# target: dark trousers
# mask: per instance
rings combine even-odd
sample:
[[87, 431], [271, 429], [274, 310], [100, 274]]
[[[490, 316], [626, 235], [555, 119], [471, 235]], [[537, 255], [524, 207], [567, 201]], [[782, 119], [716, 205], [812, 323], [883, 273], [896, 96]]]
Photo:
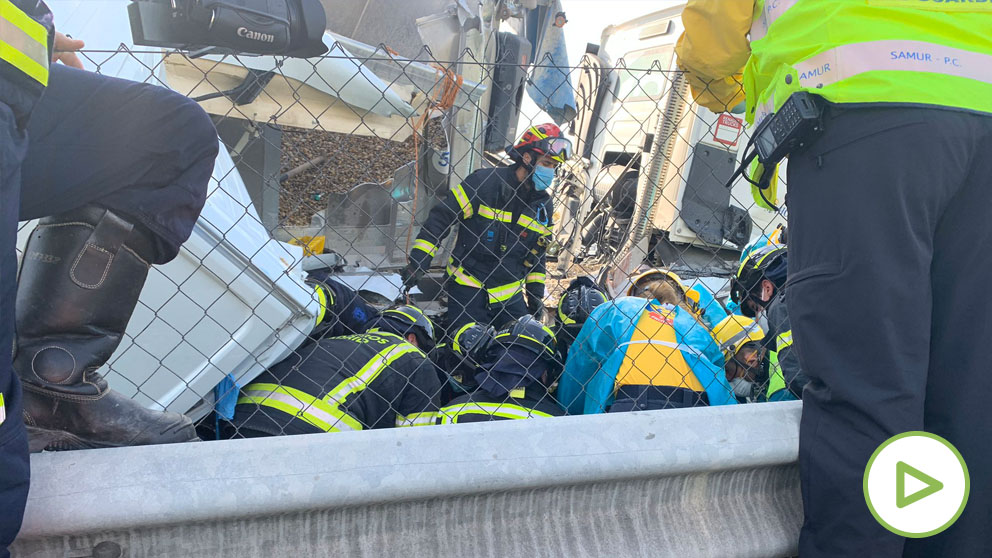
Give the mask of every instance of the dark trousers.
[[[992, 426], [988, 349], [992, 342], [992, 303], [987, 285], [992, 269], [992, 116], [925, 108], [840, 108], [830, 106], [823, 135], [802, 153], [792, 155], [788, 164], [789, 280], [786, 293], [800, 364], [811, 380], [804, 392], [799, 454], [805, 517], [800, 539], [801, 557], [874, 556], [967, 557], [992, 555], [992, 447], [987, 438]], [[887, 437], [910, 430], [926, 430], [946, 438], [959, 449], [970, 469], [971, 497], [961, 517], [946, 531], [930, 538], [905, 540], [885, 530], [871, 516], [863, 496], [862, 479], [869, 456]]]
[[445, 287], [448, 298], [448, 303], [445, 318], [447, 331], [451, 334], [455, 333], [462, 325], [473, 322], [493, 325], [495, 328], [499, 328], [508, 322], [529, 313], [523, 293], [519, 293], [503, 303], [490, 304], [485, 290], [459, 285], [449, 280]]
[[[119, 212], [150, 234], [155, 242], [155, 264], [172, 260], [191, 232], [203, 204], [218, 147], [215, 129], [204, 111], [188, 98], [159, 87], [110, 78], [53, 64], [47, 89], [35, 107], [25, 131], [16, 124], [25, 121], [27, 102], [0, 103], [0, 390], [7, 401], [7, 419], [0, 427], [0, 557], [19, 528], [27, 484], [27, 447], [20, 415], [17, 382], [10, 367], [17, 271], [15, 249], [17, 221], [54, 215], [93, 203]], [[17, 93], [0, 75], [0, 91]]]

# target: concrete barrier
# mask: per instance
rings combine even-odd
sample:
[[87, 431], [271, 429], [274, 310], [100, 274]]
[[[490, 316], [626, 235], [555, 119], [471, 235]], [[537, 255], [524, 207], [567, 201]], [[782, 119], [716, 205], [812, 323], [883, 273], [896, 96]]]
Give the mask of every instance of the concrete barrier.
[[15, 557], [82, 556], [178, 557], [419, 556], [753, 556], [768, 557], [795, 554], [802, 514], [796, 463], [801, 403], [795, 402], [418, 428], [41, 454], [32, 457], [33, 479], [23, 530], [12, 550]]

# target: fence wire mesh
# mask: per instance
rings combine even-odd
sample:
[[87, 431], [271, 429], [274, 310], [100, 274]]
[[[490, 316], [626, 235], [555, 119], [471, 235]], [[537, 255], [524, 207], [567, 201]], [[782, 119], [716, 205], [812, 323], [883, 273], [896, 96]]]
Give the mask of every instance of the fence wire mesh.
[[[519, 65], [504, 44], [489, 58], [466, 51], [454, 60], [436, 60], [426, 48], [413, 59], [343, 38], [323, 57], [304, 60], [230, 56], [191, 58], [183, 53], [128, 49], [82, 52], [87, 70], [168, 87], [193, 98], [211, 115], [223, 145], [195, 231], [174, 261], [153, 268], [119, 348], [101, 370], [114, 389], [150, 408], [187, 413], [204, 439], [291, 434], [759, 401], [769, 399], [776, 362], [769, 362], [764, 334], [730, 337], [718, 327], [736, 306], [727, 298], [745, 246], [778, 241], [783, 212], [755, 206], [748, 183], [726, 187], [748, 139], [741, 117], [714, 114], [693, 104], [687, 81], [674, 67], [672, 47], [650, 49], [614, 61], [589, 53], [576, 66], [556, 66], [549, 60]], [[574, 111], [549, 106], [571, 146], [547, 191], [536, 190], [531, 171], [555, 162], [528, 152], [523, 167], [505, 151], [527, 131], [551, 135], [550, 116], [525, 98], [558, 99], [547, 83], [574, 90]], [[403, 319], [423, 322], [407, 305], [423, 311], [433, 325], [433, 341]], [[557, 79], [534, 80], [536, 69], [557, 74]], [[34, 223], [20, 224], [21, 248]], [[643, 275], [657, 268], [678, 275]], [[539, 325], [518, 320], [533, 315]]]

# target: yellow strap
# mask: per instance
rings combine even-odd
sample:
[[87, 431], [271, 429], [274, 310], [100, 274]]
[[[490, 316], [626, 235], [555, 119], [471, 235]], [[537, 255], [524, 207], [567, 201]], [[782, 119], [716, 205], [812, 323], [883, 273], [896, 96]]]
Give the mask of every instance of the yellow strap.
[[32, 19], [8, 0], [0, 0], [0, 58], [47, 87], [49, 70], [48, 31], [44, 26]]
[[492, 288], [486, 289], [491, 303], [502, 302], [510, 299], [514, 296], [523, 292], [524, 286], [524, 281], [517, 281], [515, 282], [499, 286]]
[[542, 284], [546, 282], [546, 273], [531, 273], [527, 275], [526, 280], [527, 283], [542, 283]]
[[497, 210], [488, 206], [480, 204], [478, 212], [479, 216], [490, 219], [508, 223], [512, 223], [512, 212]]
[[462, 211], [464, 220], [472, 217], [473, 213], [473, 208], [468, 196], [465, 191], [462, 184], [459, 184], [452, 188], [451, 190]]
[[412, 353], [420, 353], [419, 349], [408, 343], [403, 342], [382, 350], [371, 359], [353, 376], [341, 382], [331, 390], [323, 399], [327, 402], [341, 404], [352, 394], [363, 390], [385, 369], [393, 362], [404, 355]]
[[315, 325], [321, 324], [325, 318], [328, 304], [328, 300], [326, 295], [320, 285], [315, 285], [315, 290], [319, 304], [319, 309]]
[[397, 427], [411, 427], [435, 425], [438, 419], [438, 413], [434, 412], [421, 412], [419, 413], [412, 413], [408, 415], [397, 415], [395, 425]]
[[456, 424], [460, 415], [471, 414], [487, 415], [509, 419], [523, 419], [552, 417], [550, 414], [520, 406], [506, 403], [484, 403], [470, 402], [441, 408], [440, 412], [441, 424]]
[[426, 253], [432, 257], [436, 255], [437, 249], [436, 245], [424, 239], [419, 238], [414, 241], [413, 249], [417, 249], [422, 251]]
[[446, 269], [448, 275], [454, 279], [456, 283], [460, 285], [479, 289], [483, 288], [483, 283], [465, 270], [460, 266], [456, 266], [450, 261]]
[[525, 398], [525, 388], [515, 388], [509, 392], [509, 397], [514, 398]]
[[789, 330], [780, 334], [776, 338], [776, 352], [779, 352], [792, 345], [793, 343], [792, 331]]
[[238, 404], [251, 403], [272, 408], [291, 415], [312, 425], [326, 432], [335, 432], [345, 430], [362, 430], [362, 426], [355, 418], [340, 410], [338, 406], [317, 398], [300, 390], [291, 387], [268, 383], [253, 383], [243, 388], [244, 395], [238, 399]]
[[543, 236], [551, 234], [551, 230], [546, 226], [539, 223], [532, 218], [525, 215], [520, 215], [518, 219], [518, 224], [527, 229], [537, 232]]

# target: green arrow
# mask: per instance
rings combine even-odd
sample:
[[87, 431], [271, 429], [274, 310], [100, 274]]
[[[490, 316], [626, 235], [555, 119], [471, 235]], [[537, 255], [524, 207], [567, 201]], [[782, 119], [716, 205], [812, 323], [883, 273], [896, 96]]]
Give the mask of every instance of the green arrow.
[[[896, 464], [896, 504], [898, 508], [903, 508], [935, 493], [941, 490], [944, 486], [942, 482], [899, 460]], [[910, 475], [920, 481], [927, 485], [927, 486], [908, 496], [905, 493], [905, 475]]]

